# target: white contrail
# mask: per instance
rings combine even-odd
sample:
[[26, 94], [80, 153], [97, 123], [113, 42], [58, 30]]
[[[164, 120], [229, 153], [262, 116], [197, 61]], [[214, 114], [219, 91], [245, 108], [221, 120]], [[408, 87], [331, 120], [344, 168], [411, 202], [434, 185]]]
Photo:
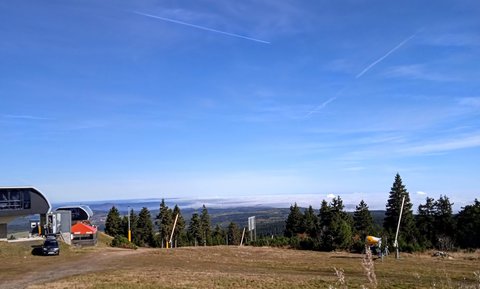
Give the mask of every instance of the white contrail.
[[326, 107], [327, 105], [337, 99], [336, 95], [335, 97], [332, 97], [327, 100], [316, 107], [305, 115], [304, 118], [307, 118], [314, 113]]
[[163, 17], [144, 13], [136, 11], [133, 11], [133, 13], [140, 15], [157, 19], [169, 22], [183, 25], [199, 29], [222, 34], [230, 36], [249, 40], [266, 44], [270, 44], [270, 42], [245, 36], [218, 30], [206, 27], [188, 23], [181, 21]]
[[377, 64], [384, 60], [386, 58], [391, 54], [397, 50], [413, 38], [415, 37], [418, 32], [416, 32], [404, 40], [377, 60], [370, 64], [357, 75], [356, 74], [356, 79], [360, 78], [362, 76]]

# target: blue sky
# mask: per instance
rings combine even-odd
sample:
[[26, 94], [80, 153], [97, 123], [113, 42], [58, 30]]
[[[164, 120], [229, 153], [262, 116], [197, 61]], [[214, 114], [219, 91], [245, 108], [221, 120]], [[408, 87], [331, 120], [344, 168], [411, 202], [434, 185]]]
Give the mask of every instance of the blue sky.
[[267, 203], [279, 199], [316, 207], [330, 194], [340, 195], [346, 203], [357, 204], [363, 198], [373, 208], [384, 208], [395, 174], [399, 172], [416, 206], [427, 196], [438, 198], [441, 194], [449, 196], [457, 208], [480, 196], [480, 16], [480, 3], [476, 1], [281, 1], [274, 0], [237, 1], [86, 1], [0, 1], [0, 181], [2, 185], [35, 185], [55, 202], [139, 198], [233, 198]]

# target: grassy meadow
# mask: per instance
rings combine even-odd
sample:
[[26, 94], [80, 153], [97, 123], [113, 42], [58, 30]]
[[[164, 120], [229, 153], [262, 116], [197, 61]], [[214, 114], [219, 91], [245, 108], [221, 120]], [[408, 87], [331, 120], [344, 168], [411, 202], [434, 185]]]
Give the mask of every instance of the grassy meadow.
[[[122, 250], [105, 247], [85, 249], [72, 249], [59, 257], [27, 256], [29, 262], [17, 263], [17, 270], [33, 268], [27, 263], [38, 264], [43, 263], [44, 269], [36, 270], [36, 274], [57, 274], [50, 278], [45, 278], [23, 285], [28, 288], [259, 288], [363, 288], [449, 288], [480, 288], [480, 252], [468, 253], [453, 253], [450, 258], [433, 257], [429, 254], [402, 254], [398, 261], [391, 255], [382, 261], [378, 259], [373, 260], [373, 268], [368, 269], [376, 276], [377, 284], [369, 281], [362, 265], [363, 255], [346, 253], [300, 251], [296, 250], [262, 247], [216, 246], [218, 247], [190, 247], [171, 249], [152, 249]], [[19, 254], [16, 258], [24, 259], [26, 255]], [[1, 273], [7, 267], [0, 264]]]

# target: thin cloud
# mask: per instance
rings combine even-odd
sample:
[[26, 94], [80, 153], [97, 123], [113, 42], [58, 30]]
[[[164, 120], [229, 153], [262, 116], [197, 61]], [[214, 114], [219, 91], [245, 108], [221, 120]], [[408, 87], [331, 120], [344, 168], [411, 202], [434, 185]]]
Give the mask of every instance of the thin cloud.
[[384, 55], [369, 65], [358, 74], [356, 75], [356, 79], [360, 78], [361, 77], [376, 65], [385, 59], [390, 55], [400, 48], [408, 42], [417, 35], [418, 31], [407, 38], [405, 39], [392, 49], [389, 51]]
[[334, 199], [336, 196], [333, 194], [328, 194], [327, 197], [329, 199]]
[[462, 98], [458, 101], [460, 105], [467, 106], [475, 108], [480, 108], [480, 97], [464, 97], [466, 98]]
[[417, 194], [423, 196], [428, 194], [422, 191], [417, 191]]
[[457, 32], [455, 33], [447, 33], [432, 35], [420, 40], [427, 45], [442, 46], [462, 47], [467, 46], [480, 46], [480, 37], [478, 34], [470, 33], [465, 33]]
[[416, 146], [407, 149], [403, 152], [416, 154], [435, 153], [443, 152], [468, 148], [479, 147], [480, 145], [480, 134], [464, 137], [451, 140], [447, 140], [440, 142]]
[[436, 72], [428, 71], [427, 70], [424, 65], [416, 64], [411, 65], [407, 65], [397, 66], [391, 68], [386, 72], [386, 76], [391, 77], [404, 77], [412, 79], [421, 80], [436, 81], [441, 82], [460, 81], [460, 79], [450, 76], [441, 74]]
[[229, 36], [248, 40], [266, 44], [270, 44], [270, 42], [246, 36], [228, 32], [223, 31], [207, 27], [193, 24], [173, 19], [154, 15], [140, 12], [136, 11], [133, 11], [133, 13], [143, 16], [157, 19], [168, 22], [187, 26], [198, 29], [221, 34]]
[[15, 119], [32, 120], [50, 120], [50, 118], [41, 117], [37, 116], [29, 115], [12, 115], [6, 114], [8, 115], [2, 115], [3, 118], [11, 119]]

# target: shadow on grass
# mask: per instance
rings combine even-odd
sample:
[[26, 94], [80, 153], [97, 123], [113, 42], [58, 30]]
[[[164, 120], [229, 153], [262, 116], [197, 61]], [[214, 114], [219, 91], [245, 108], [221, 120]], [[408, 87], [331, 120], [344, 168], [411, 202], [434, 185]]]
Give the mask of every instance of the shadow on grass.
[[34, 245], [30, 246], [32, 247], [32, 252], [31, 250], [32, 255], [37, 256], [41, 256], [43, 255], [42, 246], [43, 245]]

